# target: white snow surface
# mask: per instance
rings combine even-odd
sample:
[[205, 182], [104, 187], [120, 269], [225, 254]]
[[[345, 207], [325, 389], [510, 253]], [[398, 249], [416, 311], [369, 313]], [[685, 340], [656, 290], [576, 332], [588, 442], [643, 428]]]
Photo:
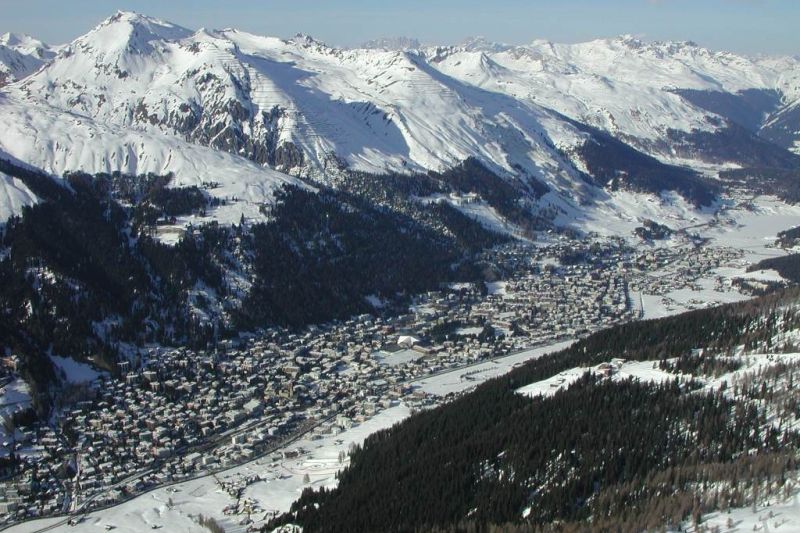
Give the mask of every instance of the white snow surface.
[[518, 389], [517, 393], [531, 398], [540, 397], [546, 398], [568, 388], [588, 372], [594, 374], [601, 373], [604, 366], [610, 366], [614, 368], [613, 380], [617, 381], [621, 380], [632, 379], [654, 384], [675, 379], [676, 375], [657, 368], [658, 362], [648, 361], [612, 361], [591, 367], [576, 367], [559, 373], [547, 379], [532, 383]]
[[426, 52], [432, 63], [443, 72], [467, 83], [549, 107], [565, 115], [608, 131], [642, 139], [658, 140], [670, 129], [684, 131], [716, 129], [705, 119], [711, 114], [695, 107], [675, 93], [675, 89], [737, 92], [749, 89], [779, 90], [788, 102], [800, 97], [800, 87], [796, 82], [800, 74], [800, 61], [790, 57], [754, 59], [726, 52], [714, 52], [690, 42], [645, 42], [629, 35], [611, 39], [602, 39], [576, 44], [561, 44], [540, 40], [521, 46], [498, 45], [479, 41], [453, 47], [430, 48]]
[[23, 182], [16, 178], [0, 172], [0, 225], [13, 216], [17, 216], [22, 213], [22, 209], [26, 206], [32, 205], [38, 202], [38, 198]]
[[[242, 214], [253, 219], [263, 218], [258, 207], [273, 200], [274, 190], [284, 184], [304, 185], [298, 179], [255, 164], [242, 158], [186, 142], [176, 137], [98, 123], [91, 118], [63, 112], [43, 102], [24, 101], [11, 94], [0, 92], [0, 158], [12, 157], [30, 164], [56, 176], [72, 171], [99, 172], [120, 172], [131, 175], [151, 173], [162, 175], [170, 173], [175, 175], [170, 187], [201, 186], [207, 182], [216, 182], [219, 186], [209, 189], [209, 194], [228, 202], [209, 212], [208, 217], [228, 223], [238, 222]], [[0, 204], [0, 214], [17, 214], [21, 205], [33, 203], [35, 196], [15, 180], [4, 180], [0, 199], [13, 198]]]
[[[788, 498], [775, 498], [771, 501], [763, 502], [755, 507], [751, 506], [731, 509], [727, 511], [721, 511], [703, 515], [701, 522], [702, 531], [718, 531], [722, 533], [737, 533], [752, 532], [775, 533], [791, 533], [800, 531], [800, 491], [796, 488]], [[682, 532], [691, 533], [699, 533], [701, 529], [697, 528], [692, 521], [688, 521], [683, 524]], [[793, 486], [798, 487], [796, 474]]]
[[102, 376], [103, 375], [88, 364], [77, 361], [71, 358], [67, 358], [53, 355], [49, 355], [58, 371], [62, 372], [67, 382], [77, 384], [90, 382]]
[[50, 46], [28, 35], [22, 34], [6, 33], [0, 36], [0, 85], [22, 79], [34, 72], [55, 56], [58, 48]]

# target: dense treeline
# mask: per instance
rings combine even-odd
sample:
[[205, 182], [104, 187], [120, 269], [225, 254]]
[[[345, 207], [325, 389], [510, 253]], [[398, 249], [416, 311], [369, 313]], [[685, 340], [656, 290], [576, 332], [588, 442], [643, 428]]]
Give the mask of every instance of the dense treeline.
[[790, 255], [777, 257], [762, 260], [756, 264], [749, 267], [747, 271], [752, 271], [768, 269], [777, 271], [782, 277], [795, 283], [800, 283], [800, 254], [792, 254]]
[[[408, 176], [395, 174], [377, 175], [360, 172], [351, 172], [339, 177], [334, 184], [339, 194], [358, 199], [373, 208], [382, 207], [411, 219], [416, 223], [434, 232], [455, 240], [456, 244], [459, 248], [477, 251], [508, 240], [508, 237], [488, 231], [479, 223], [446, 202], [438, 203], [421, 203], [419, 199], [442, 194], [452, 190], [450, 185], [437, 178], [435, 174], [417, 174]], [[495, 175], [493, 179], [501, 179]]]
[[741, 359], [735, 358], [721, 357], [714, 355], [706, 355], [702, 353], [689, 353], [687, 354], [682, 354], [675, 359], [663, 359], [659, 364], [659, 368], [672, 373], [681, 374], [686, 374], [696, 376], [717, 376], [738, 370], [742, 365]]
[[[247, 246], [253, 249], [256, 281], [241, 310], [241, 325], [277, 323], [297, 325], [371, 311], [365, 297], [372, 294], [392, 300], [400, 292], [409, 294], [432, 288], [439, 282], [455, 279], [477, 279], [479, 272], [467, 258], [477, 244], [487, 245], [493, 242], [492, 235], [475, 224], [466, 224], [463, 218], [448, 211], [438, 211], [460, 237], [450, 239], [394, 211], [374, 207], [370, 202], [347, 193], [325, 190], [314, 193], [298, 188], [288, 188], [280, 193], [271, 211], [271, 222], [253, 225]], [[473, 236], [477, 243], [466, 242]]]
[[[367, 199], [376, 204], [389, 206], [423, 222], [442, 223], [438, 216], [431, 217], [430, 209], [422, 208], [418, 199], [437, 195], [474, 193], [506, 219], [526, 231], [530, 232], [551, 227], [551, 221], [535, 214], [531, 208], [533, 200], [539, 198], [548, 192], [549, 188], [540, 181], [521, 170], [513, 180], [495, 173], [474, 157], [470, 157], [448, 170], [440, 173], [432, 171], [426, 174], [402, 175], [393, 174], [377, 175], [360, 172], [349, 172], [335, 180], [337, 188]], [[446, 204], [440, 204], [454, 212], [451, 217], [459, 216], [474, 223], [456, 209]]]
[[719, 177], [731, 185], [739, 187], [756, 194], [769, 195], [774, 195], [787, 202], [794, 203], [800, 201], [800, 170], [798, 170], [798, 163], [788, 168], [780, 167], [763, 166], [724, 170], [719, 173]]
[[443, 173], [430, 173], [434, 177], [441, 180], [459, 192], [472, 192], [476, 193], [503, 216], [509, 220], [524, 226], [535, 223], [531, 219], [530, 209], [526, 209], [526, 198], [539, 198], [549, 192], [549, 188], [535, 178], [522, 176], [518, 179], [513, 181], [501, 178], [476, 159], [471, 157]]
[[672, 129], [667, 131], [667, 136], [677, 155], [686, 158], [693, 158], [717, 163], [734, 162], [745, 168], [769, 168], [796, 169], [800, 161], [800, 157], [783, 147], [773, 143], [742, 126], [730, 122], [726, 124], [719, 120], [716, 131], [695, 130], [690, 132]]
[[661, 224], [649, 219], [645, 219], [641, 227], [637, 227], [634, 231], [634, 234], [643, 240], [649, 241], [654, 240], [660, 240], [669, 238], [673, 233], [672, 229], [665, 225]]
[[778, 238], [776, 244], [782, 247], [790, 248], [796, 245], [800, 239], [800, 225], [780, 232], [777, 235]]
[[[798, 433], [767, 425], [765, 415], [752, 404], [735, 402], [720, 392], [700, 393], [692, 381], [671, 381], [658, 386], [629, 381], [613, 382], [586, 374], [577, 384], [548, 398], [527, 399], [514, 392], [519, 387], [576, 366], [588, 366], [617, 357], [658, 362], [704, 347], [724, 352], [740, 345], [760, 346], [773, 336], [777, 326], [791, 328], [799, 325], [782, 307], [799, 297], [794, 289], [747, 302], [620, 326], [593, 335], [556, 354], [536, 359], [440, 408], [416, 415], [392, 428], [370, 436], [351, 456], [351, 465], [340, 473], [337, 489], [307, 490], [289, 513], [273, 523], [299, 523], [309, 531], [349, 531], [486, 530], [501, 526], [509, 530], [544, 529], [585, 530], [589, 522], [634, 531], [676, 523], [713, 508], [742, 504], [762, 483], [778, 491], [788, 470], [796, 467], [793, 451], [800, 445]], [[712, 497], [697, 488], [714, 483], [717, 491]]]
[[70, 195], [69, 189], [63, 185], [58, 183], [45, 173], [39, 170], [30, 167], [21, 163], [15, 162], [0, 158], [0, 171], [10, 176], [20, 179], [37, 197], [53, 201], [68, 199]]
[[[449, 206], [415, 205], [419, 219], [390, 206], [376, 206], [364, 195], [321, 189], [317, 194], [295, 187], [279, 192], [267, 223], [242, 223], [230, 228], [214, 222], [186, 229], [174, 247], [156, 240], [154, 225], [174, 216], [211, 209], [216, 205], [201, 188], [170, 189], [171, 176], [140, 176], [70, 174], [61, 183], [40, 172], [3, 162], [3, 171], [21, 178], [43, 200], [7, 222], [0, 235], [0, 346], [23, 356], [23, 370], [43, 411], [47, 409], [47, 389], [56, 381], [48, 353], [82, 359], [114, 372], [120, 344], [134, 350], [150, 342], [205, 347], [231, 332], [276, 324], [298, 326], [371, 310], [364, 297], [374, 294], [392, 302], [400, 294], [436, 288], [440, 282], [477, 279], [481, 272], [471, 257], [482, 248], [503, 240]], [[254, 287], [249, 293], [230, 284], [230, 272], [247, 277]]]
[[608, 134], [599, 130], [580, 124], [581, 128], [592, 133], [592, 138], [576, 150], [586, 165], [589, 175], [587, 179], [598, 187], [609, 187], [613, 190], [618, 188], [658, 194], [664, 191], [675, 191], [687, 200], [697, 206], [710, 205], [716, 198], [719, 192], [718, 187], [689, 169], [665, 164], [650, 156], [638, 151]]

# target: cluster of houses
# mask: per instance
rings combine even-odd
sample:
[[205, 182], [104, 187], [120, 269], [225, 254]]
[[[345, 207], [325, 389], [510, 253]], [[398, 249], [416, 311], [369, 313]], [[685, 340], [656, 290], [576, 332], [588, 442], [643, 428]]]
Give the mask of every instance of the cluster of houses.
[[[663, 247], [637, 252], [632, 260], [634, 268], [629, 277], [629, 287], [631, 291], [639, 291], [654, 295], [664, 295], [686, 287], [695, 288], [699, 280], [712, 277], [713, 270], [722, 267], [742, 267], [747, 265], [742, 250], [726, 247], [714, 247], [701, 246], [697, 247]], [[717, 283], [717, 289], [732, 290], [730, 280], [726, 288]]]
[[[58, 413], [56, 425], [41, 424], [22, 432], [16, 450], [29, 450], [18, 473], [0, 485], [0, 511], [8, 522], [70, 510], [110, 504], [157, 485], [210, 473], [275, 453], [283, 443], [302, 432], [315, 437], [339, 433], [400, 402], [420, 410], [441, 401], [413, 385], [418, 379], [561, 338], [577, 336], [638, 317], [628, 295], [630, 278], [644, 286], [646, 272], [671, 265], [683, 273], [672, 278], [687, 283], [713, 266], [729, 260], [732, 252], [717, 249], [680, 255], [659, 249], [640, 253], [616, 240], [563, 239], [542, 248], [516, 242], [485, 252], [484, 260], [503, 276], [500, 282], [481, 284], [455, 284], [418, 296], [406, 314], [382, 317], [366, 315], [295, 331], [277, 328], [224, 341], [210, 350], [152, 348], [141, 360], [121, 362], [116, 377], [105, 376], [91, 385], [84, 398]], [[667, 282], [654, 277], [647, 290]], [[580, 261], [559, 261], [578, 254]]]

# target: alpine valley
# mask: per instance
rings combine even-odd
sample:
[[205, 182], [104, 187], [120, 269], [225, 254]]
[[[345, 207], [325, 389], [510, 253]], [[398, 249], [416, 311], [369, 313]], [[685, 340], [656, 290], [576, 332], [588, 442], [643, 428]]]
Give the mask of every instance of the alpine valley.
[[122, 10], [68, 44], [53, 47], [27, 35], [5, 34], [0, 40], [0, 519], [13, 533], [53, 530], [292, 531], [789, 531], [800, 530], [800, 406], [795, 384], [800, 366], [800, 204], [800, 58], [751, 57], [709, 50], [691, 42], [648, 42], [629, 36], [572, 44], [507, 45], [476, 38], [454, 46], [427, 46], [412, 38], [382, 38], [351, 49], [333, 47], [304, 34], [286, 40], [229, 29], [192, 29]]

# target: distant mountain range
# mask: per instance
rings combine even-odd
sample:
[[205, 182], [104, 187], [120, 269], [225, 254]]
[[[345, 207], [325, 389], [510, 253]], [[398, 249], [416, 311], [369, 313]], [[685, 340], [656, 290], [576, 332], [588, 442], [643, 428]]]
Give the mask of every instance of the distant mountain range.
[[28, 35], [20, 34], [5, 33], [0, 38], [0, 87], [7, 84], [25, 77], [31, 74], [56, 55], [58, 48], [50, 46]]
[[[71, 43], [54, 49], [29, 37], [5, 36], [0, 43], [0, 58], [7, 85], [0, 93], [0, 154], [57, 175], [67, 171], [175, 174], [174, 186], [218, 182], [211, 195], [241, 200], [210, 215], [212, 219], [234, 221], [242, 214], [258, 217], [258, 205], [269, 201], [274, 187], [298, 177], [327, 185], [353, 170], [372, 174], [444, 172], [471, 158], [514, 186], [535, 216], [558, 213], [565, 222], [594, 207], [625, 218], [640, 215], [617, 201], [616, 190], [653, 194], [674, 190], [691, 204], [709, 204], [724, 183], [713, 183], [720, 168], [797, 169], [800, 143], [800, 61], [791, 57], [753, 59], [725, 52], [714, 52], [687, 42], [646, 43], [630, 36], [570, 45], [539, 41], [523, 46], [497, 44], [478, 37], [459, 46], [425, 47], [408, 38], [373, 41], [358, 49], [336, 49], [303, 34], [290, 39], [257, 36], [233, 29], [196, 31], [140, 14], [120, 11]], [[1, 215], [8, 217], [29, 194], [7, 178]]]
[[422, 48], [422, 44], [418, 39], [409, 37], [395, 37], [391, 38], [381, 38], [368, 41], [362, 44], [359, 48], [366, 49], [377, 49], [401, 51], [408, 50], [417, 50]]

